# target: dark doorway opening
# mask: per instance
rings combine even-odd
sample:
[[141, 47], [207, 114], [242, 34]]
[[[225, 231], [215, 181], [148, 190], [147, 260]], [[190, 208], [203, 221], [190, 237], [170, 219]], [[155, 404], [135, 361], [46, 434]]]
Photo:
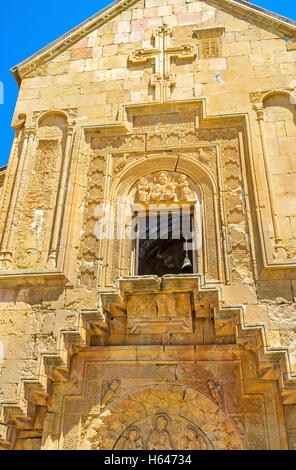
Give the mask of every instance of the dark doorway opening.
[[193, 273], [193, 256], [191, 243], [192, 243], [193, 222], [192, 213], [182, 214], [170, 212], [160, 213], [138, 216], [138, 234], [137, 245], [138, 275], [156, 275], [160, 277], [167, 274], [178, 274]]

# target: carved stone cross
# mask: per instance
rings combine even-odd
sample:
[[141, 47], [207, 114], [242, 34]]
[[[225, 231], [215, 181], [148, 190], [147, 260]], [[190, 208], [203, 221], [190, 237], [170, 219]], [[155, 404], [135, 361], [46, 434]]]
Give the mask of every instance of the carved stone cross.
[[170, 47], [170, 39], [172, 35], [172, 31], [166, 24], [157, 28], [154, 32], [152, 36], [155, 42], [155, 48], [147, 49], [138, 49], [132, 52], [129, 61], [132, 64], [143, 64], [150, 60], [155, 62], [155, 72], [151, 80], [150, 85], [155, 88], [155, 100], [163, 102], [168, 100], [170, 96], [171, 87], [176, 84], [175, 74], [171, 72], [171, 59], [174, 58], [187, 60], [196, 58], [196, 53], [194, 47], [191, 45], [183, 45], [172, 47]]

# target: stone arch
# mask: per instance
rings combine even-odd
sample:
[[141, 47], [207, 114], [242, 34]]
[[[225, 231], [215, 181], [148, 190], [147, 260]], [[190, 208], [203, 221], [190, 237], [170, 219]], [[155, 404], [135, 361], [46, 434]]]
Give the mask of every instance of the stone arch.
[[264, 127], [268, 152], [267, 157], [269, 161], [273, 187], [276, 198], [277, 212], [280, 234], [285, 234], [283, 241], [287, 254], [288, 258], [296, 258], [296, 250], [295, 245], [296, 237], [295, 228], [296, 218], [295, 214], [296, 210], [296, 172], [295, 168], [296, 160], [296, 113], [295, 100], [291, 99], [292, 95], [288, 92], [279, 90], [269, 93], [263, 97], [264, 117]]
[[41, 126], [44, 121], [48, 121], [51, 120], [51, 122], [58, 124], [58, 122], [62, 120], [66, 122], [67, 123], [69, 122], [69, 118], [68, 114], [64, 111], [60, 110], [50, 110], [41, 114], [39, 118], [37, 123], [37, 127], [41, 127]]
[[280, 95], [284, 96], [289, 97], [290, 100], [293, 99], [293, 93], [287, 90], [283, 90], [279, 89], [280, 90], [275, 90], [269, 91], [263, 95], [261, 100], [263, 105], [269, 98], [276, 96], [280, 96]]
[[[221, 450], [232, 449], [241, 451], [244, 447], [243, 438], [233, 420], [215, 403], [205, 395], [191, 388], [180, 385], [166, 384], [149, 384], [131, 390], [112, 401], [104, 411], [99, 414], [88, 419], [85, 431], [85, 440], [82, 445], [86, 448], [105, 450], [128, 448], [126, 444], [131, 430], [137, 431], [140, 442], [138, 448], [156, 450], [157, 438], [161, 432], [165, 432], [167, 437], [164, 441], [163, 445], [171, 446], [172, 450], [180, 450], [184, 444], [182, 440], [190, 428], [193, 432], [189, 443], [187, 439], [188, 450], [193, 450], [200, 445], [203, 450], [209, 449]], [[157, 430], [156, 419], [162, 415], [166, 421], [161, 430]], [[195, 442], [194, 433], [202, 439]], [[155, 431], [154, 439], [150, 438]]]
[[[190, 157], [177, 154], [168, 156], [163, 156], [160, 154], [147, 158], [143, 158], [138, 160], [127, 168], [114, 180], [109, 192], [109, 200], [114, 212], [116, 218], [117, 216], [115, 207], [117, 199], [121, 197], [126, 201], [131, 190], [139, 179], [160, 171], [183, 174], [190, 179], [198, 190], [202, 216], [202, 249], [199, 254], [201, 260], [199, 269], [206, 277], [217, 280], [219, 280], [223, 277], [221, 266], [221, 251], [219, 237], [219, 226], [217, 188], [213, 175], [208, 171], [206, 167]], [[107, 285], [111, 284], [115, 277], [131, 275], [131, 255], [130, 240], [114, 240], [112, 252], [110, 242], [105, 245], [105, 250], [101, 254], [100, 258], [107, 259], [106, 280]]]

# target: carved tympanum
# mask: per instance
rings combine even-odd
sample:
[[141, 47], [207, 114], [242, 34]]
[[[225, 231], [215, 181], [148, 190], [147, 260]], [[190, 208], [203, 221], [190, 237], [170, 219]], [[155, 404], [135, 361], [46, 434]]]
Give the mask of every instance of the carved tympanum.
[[163, 413], [160, 413], [147, 417], [139, 423], [133, 424], [126, 429], [116, 443], [113, 449], [120, 450], [174, 450], [178, 449], [187, 450], [203, 450], [212, 449], [213, 445], [210, 441], [200, 429], [192, 423], [188, 424], [188, 420], [180, 417]]
[[177, 177], [170, 174], [168, 172], [162, 171], [155, 176], [145, 177], [141, 177], [138, 182], [135, 195], [136, 202], [143, 203], [173, 202], [179, 202], [183, 201], [187, 202], [196, 201], [197, 197], [195, 191], [191, 189], [189, 181], [186, 175], [180, 173]]

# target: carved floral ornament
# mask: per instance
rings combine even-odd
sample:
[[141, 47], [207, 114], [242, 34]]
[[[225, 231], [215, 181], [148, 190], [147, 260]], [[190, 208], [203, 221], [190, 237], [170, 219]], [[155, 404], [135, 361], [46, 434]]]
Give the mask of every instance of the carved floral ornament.
[[145, 177], [141, 177], [138, 181], [132, 193], [135, 202], [147, 204], [149, 203], [168, 202], [195, 202], [197, 199], [197, 195], [193, 188], [192, 189], [193, 184], [184, 174], [170, 173], [164, 171]]

